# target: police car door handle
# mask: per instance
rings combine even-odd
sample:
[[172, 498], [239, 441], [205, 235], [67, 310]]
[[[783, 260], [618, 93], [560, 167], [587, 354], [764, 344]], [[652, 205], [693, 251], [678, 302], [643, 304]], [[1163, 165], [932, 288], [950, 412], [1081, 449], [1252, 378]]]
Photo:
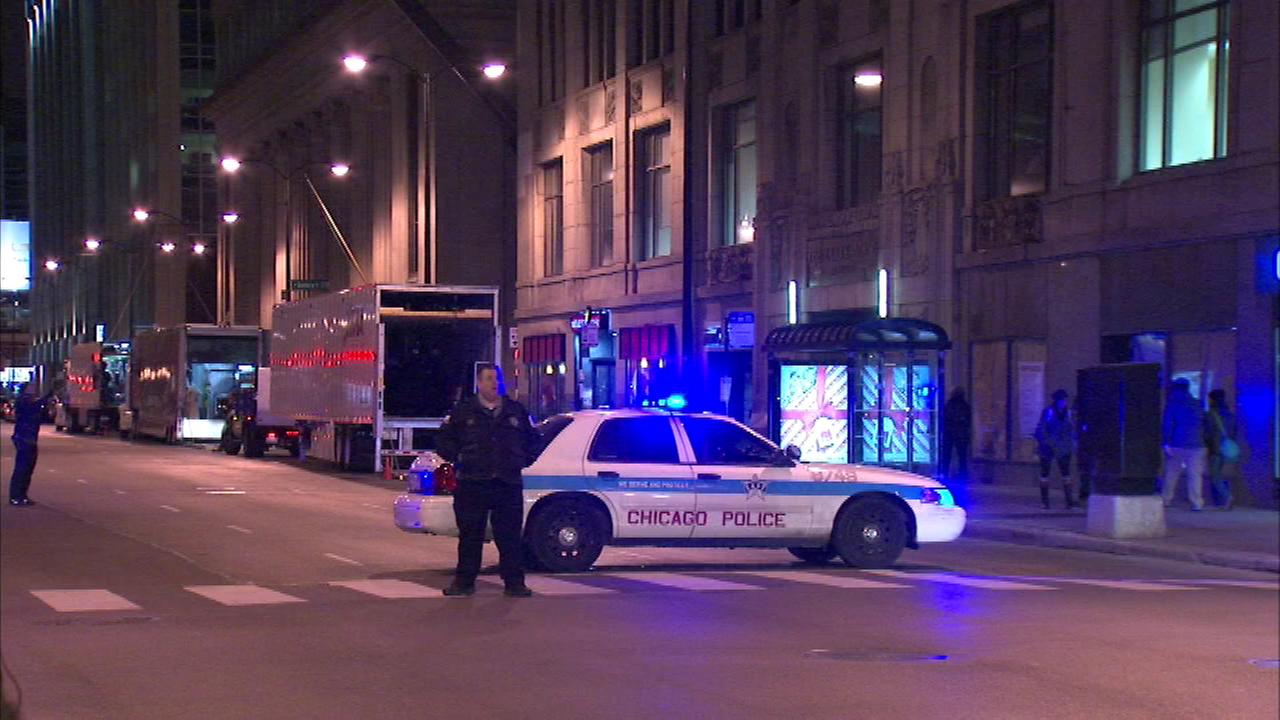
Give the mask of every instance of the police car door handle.
[[603, 478], [619, 478], [620, 476], [618, 472], [612, 471], [598, 471], [596, 476]]
[[702, 480], [718, 480], [722, 479], [720, 474], [712, 473], [697, 473], [697, 479]]

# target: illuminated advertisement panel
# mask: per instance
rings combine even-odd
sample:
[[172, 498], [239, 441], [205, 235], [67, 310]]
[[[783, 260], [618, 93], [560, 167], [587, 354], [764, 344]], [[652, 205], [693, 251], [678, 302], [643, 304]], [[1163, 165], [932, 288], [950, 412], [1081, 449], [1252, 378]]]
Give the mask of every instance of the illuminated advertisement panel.
[[30, 223], [25, 221], [0, 220], [0, 291], [12, 292], [30, 290]]
[[849, 427], [848, 396], [848, 369], [842, 365], [782, 365], [780, 381], [781, 400], [780, 409], [780, 444], [784, 447], [794, 444], [800, 448], [802, 461], [844, 463], [849, 461], [848, 433]]

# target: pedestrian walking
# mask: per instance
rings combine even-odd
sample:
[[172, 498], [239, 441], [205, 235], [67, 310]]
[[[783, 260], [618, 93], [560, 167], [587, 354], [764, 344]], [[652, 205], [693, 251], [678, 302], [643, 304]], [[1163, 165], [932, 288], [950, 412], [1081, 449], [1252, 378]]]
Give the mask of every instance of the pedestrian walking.
[[1068, 393], [1061, 388], [1052, 394], [1052, 403], [1042, 413], [1035, 431], [1040, 468], [1039, 486], [1042, 503], [1045, 509], [1050, 509], [1050, 476], [1053, 465], [1057, 465], [1062, 479], [1065, 500], [1067, 509], [1075, 507], [1075, 502], [1071, 472], [1071, 461], [1076, 441], [1074, 421], [1068, 401]]
[[1225, 467], [1240, 461], [1240, 447], [1237, 438], [1238, 429], [1236, 416], [1227, 405], [1225, 392], [1221, 389], [1215, 389], [1209, 393], [1209, 407], [1206, 432], [1210, 486], [1215, 505], [1221, 510], [1229, 510], [1234, 503], [1229, 481], [1224, 476]]
[[15, 506], [28, 506], [36, 504], [27, 496], [38, 457], [38, 437], [41, 423], [45, 417], [47, 403], [54, 394], [56, 387], [41, 397], [37, 397], [35, 384], [28, 382], [22, 389], [15, 403], [14, 416], [14, 427], [12, 439], [16, 449], [9, 491], [9, 504]]
[[1184, 377], [1174, 381], [1167, 400], [1163, 418], [1163, 439], [1165, 463], [1161, 490], [1164, 504], [1167, 508], [1172, 503], [1178, 480], [1185, 469], [1187, 477], [1187, 494], [1193, 511], [1203, 510], [1203, 474], [1206, 462], [1206, 421], [1200, 403], [1191, 395], [1189, 382]]
[[458, 558], [454, 579], [444, 593], [448, 596], [468, 596], [473, 594], [480, 569], [487, 524], [491, 523], [500, 558], [499, 567], [507, 596], [527, 597], [533, 594], [526, 584], [523, 569], [522, 523], [524, 506], [522, 472], [536, 457], [539, 439], [531, 425], [528, 412], [520, 403], [500, 394], [498, 369], [492, 365], [479, 365], [476, 372], [477, 395], [460, 400], [441, 427], [435, 452], [456, 466], [458, 483], [454, 496], [454, 511], [459, 531]]
[[972, 412], [963, 389], [956, 389], [945, 403], [943, 411], [943, 431], [940, 468], [943, 476], [950, 478], [952, 454], [957, 455], [958, 472], [956, 477], [968, 479], [968, 462], [971, 432]]

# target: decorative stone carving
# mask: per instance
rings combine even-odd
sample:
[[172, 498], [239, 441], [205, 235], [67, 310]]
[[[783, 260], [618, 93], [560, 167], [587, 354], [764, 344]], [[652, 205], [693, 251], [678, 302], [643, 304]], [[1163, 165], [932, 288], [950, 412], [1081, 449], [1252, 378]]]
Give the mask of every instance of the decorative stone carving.
[[580, 98], [576, 104], [577, 113], [578, 135], [584, 134], [590, 130], [590, 107], [587, 98]]
[[902, 189], [904, 180], [904, 169], [903, 165], [904, 159], [902, 150], [885, 156], [884, 173], [882, 186], [884, 192], [897, 192]]
[[675, 75], [673, 70], [668, 68], [664, 68], [662, 74], [662, 100], [664, 105], [672, 102], [675, 98]]
[[906, 246], [915, 244], [918, 236], [929, 238], [935, 237], [938, 229], [937, 206], [937, 194], [935, 188], [917, 188], [907, 192], [903, 197], [902, 206], [902, 244]]
[[751, 281], [753, 274], [753, 244], [748, 243], [739, 245], [715, 248], [708, 253], [708, 281], [712, 284], [720, 284], [744, 281]]
[[974, 248], [979, 250], [1043, 242], [1043, 218], [1039, 197], [1032, 196], [1003, 198], [977, 204], [974, 214]]
[[641, 80], [634, 80], [630, 83], [629, 92], [629, 112], [632, 114], [639, 114], [643, 109], [643, 84]]
[[958, 142], [954, 137], [940, 141], [937, 145], [935, 164], [935, 177], [938, 182], [953, 182], [957, 177], [957, 163], [956, 154]]
[[806, 249], [806, 267], [810, 286], [828, 284], [839, 279], [869, 279], [876, 270], [878, 261], [879, 229], [869, 229], [846, 234], [818, 237], [810, 240]]
[[610, 84], [606, 90], [605, 95], [605, 108], [604, 112], [605, 118], [605, 124], [612, 124], [615, 122], [617, 101], [616, 100], [616, 85]]

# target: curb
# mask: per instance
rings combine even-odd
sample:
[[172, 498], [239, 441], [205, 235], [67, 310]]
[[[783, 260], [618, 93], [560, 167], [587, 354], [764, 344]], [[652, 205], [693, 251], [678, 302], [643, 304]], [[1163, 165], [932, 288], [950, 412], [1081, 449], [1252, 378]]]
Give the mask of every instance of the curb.
[[965, 528], [962, 537], [1065, 549], [1157, 558], [1231, 568], [1280, 574], [1280, 556], [1257, 553], [1210, 550], [1199, 550], [1183, 547], [1164, 547], [1138, 542], [1096, 537], [1068, 531], [1036, 528], [1018, 524], [970, 519]]

